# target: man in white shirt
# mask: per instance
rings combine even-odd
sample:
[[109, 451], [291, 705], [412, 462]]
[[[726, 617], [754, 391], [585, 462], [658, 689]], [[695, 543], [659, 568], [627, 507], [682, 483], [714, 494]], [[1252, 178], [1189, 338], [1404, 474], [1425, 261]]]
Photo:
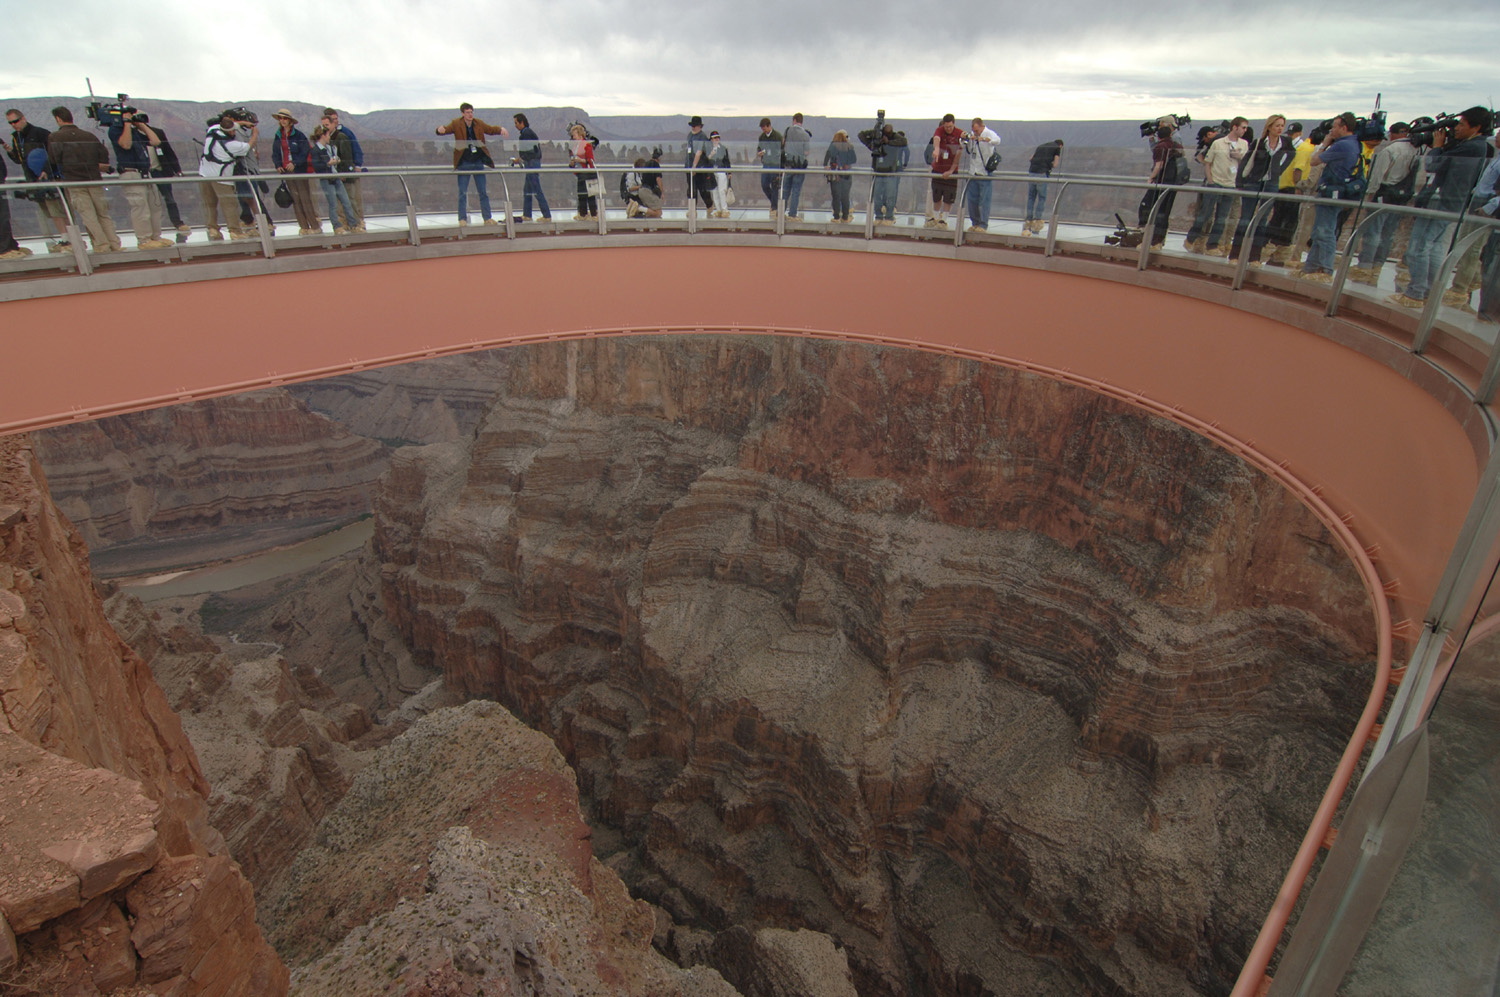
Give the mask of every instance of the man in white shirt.
[[199, 175], [214, 180], [201, 185], [207, 234], [210, 240], [219, 241], [223, 239], [217, 216], [221, 209], [232, 240], [252, 238], [249, 229], [240, 216], [240, 205], [234, 182], [222, 181], [217, 178], [233, 176], [236, 160], [252, 153], [258, 138], [258, 124], [246, 121], [244, 134], [239, 129], [240, 122], [226, 112], [217, 123], [209, 125], [200, 159]]
[[991, 209], [992, 189], [988, 166], [991, 157], [998, 152], [997, 148], [1001, 140], [997, 133], [985, 126], [983, 119], [976, 116], [971, 123], [971, 131], [964, 136], [963, 143], [968, 176], [965, 197], [969, 215], [971, 232], [986, 232]]
[[1185, 240], [1185, 246], [1189, 251], [1227, 257], [1229, 250], [1229, 241], [1221, 239], [1236, 199], [1232, 196], [1211, 194], [1212, 188], [1233, 189], [1240, 161], [1248, 151], [1249, 143], [1244, 137], [1249, 121], [1243, 117], [1235, 117], [1229, 131], [1213, 142], [1203, 158], [1207, 174], [1206, 188], [1200, 199], [1198, 212]]

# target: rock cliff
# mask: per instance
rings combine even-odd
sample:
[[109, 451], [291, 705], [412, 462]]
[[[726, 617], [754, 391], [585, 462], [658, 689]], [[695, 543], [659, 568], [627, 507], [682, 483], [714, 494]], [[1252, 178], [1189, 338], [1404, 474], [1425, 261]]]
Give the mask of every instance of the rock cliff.
[[51, 484], [53, 501], [74, 523], [93, 552], [96, 568], [105, 574], [136, 573], [223, 558], [311, 535], [369, 511], [370, 487], [385, 468], [386, 450], [379, 442], [356, 435], [306, 407], [281, 388], [58, 427], [36, 434], [36, 447]]
[[591, 341], [514, 350], [499, 399], [468, 441], [398, 451], [376, 506], [386, 608], [417, 657], [466, 695], [496, 698], [553, 737], [575, 768], [590, 815], [624, 842], [609, 860], [630, 886], [682, 924], [720, 935], [735, 927], [819, 930], [839, 939], [861, 993], [1219, 993], [1238, 969], [1362, 702], [1374, 646], [1370, 614], [1358, 579], [1320, 524], [1274, 483], [1176, 425], [1065, 384], [952, 358], [796, 339], [707, 338]]
[[0, 437], [0, 774], [0, 935], [18, 937], [0, 956], [0, 979], [23, 992], [91, 994], [135, 983], [178, 994], [264, 995], [285, 993], [288, 973], [255, 926], [252, 889], [226, 854], [224, 839], [209, 825], [205, 800], [208, 789], [192, 746], [144, 662], [111, 629], [93, 590], [84, 542], [48, 499], [45, 479], [25, 437]]
[[554, 745], [492, 702], [472, 702], [425, 716], [375, 756], [356, 777], [349, 793], [319, 826], [316, 839], [294, 862], [286, 890], [263, 905], [279, 949], [304, 965], [296, 971], [292, 992], [305, 997], [390, 992], [414, 995], [508, 994], [733, 997], [737, 992], [710, 969], [682, 970], [650, 947], [656, 921], [649, 904], [630, 898], [617, 876], [593, 857], [572, 774]]

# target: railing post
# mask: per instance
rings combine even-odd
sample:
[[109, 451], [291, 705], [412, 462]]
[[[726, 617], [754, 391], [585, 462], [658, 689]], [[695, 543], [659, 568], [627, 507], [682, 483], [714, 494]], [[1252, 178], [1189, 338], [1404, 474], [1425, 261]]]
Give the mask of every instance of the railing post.
[[1155, 219], [1164, 202], [1170, 197], [1175, 203], [1175, 195], [1178, 185], [1157, 184], [1160, 190], [1148, 212], [1142, 228], [1143, 235], [1139, 253], [1137, 267], [1138, 271], [1144, 271], [1148, 269], [1151, 249], [1153, 244], [1153, 240]]
[[401, 184], [406, 202], [406, 210], [408, 226], [408, 241], [410, 245], [420, 246], [420, 237], [418, 232], [417, 215], [408, 185], [404, 177], [398, 174], [397, 178]]
[[1051, 210], [1049, 214], [1047, 238], [1043, 256], [1048, 257], [1054, 255], [1057, 238], [1057, 218], [1064, 193], [1071, 182], [1065, 180], [1060, 185]]
[[965, 176], [960, 179], [958, 194], [955, 229], [953, 240], [955, 248], [961, 247], [963, 243], [963, 231], [966, 212], [966, 202], [968, 186], [972, 181], [971, 177]]
[[251, 192], [252, 213], [255, 220], [264, 257], [270, 259], [275, 257], [274, 236], [274, 231], [267, 221], [258, 192], [254, 185], [256, 181], [251, 180], [249, 184]]

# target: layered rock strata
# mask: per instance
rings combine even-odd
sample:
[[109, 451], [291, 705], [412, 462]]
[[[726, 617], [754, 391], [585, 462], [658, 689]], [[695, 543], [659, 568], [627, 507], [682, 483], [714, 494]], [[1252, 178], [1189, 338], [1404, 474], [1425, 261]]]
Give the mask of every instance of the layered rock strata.
[[496, 698], [554, 737], [574, 766], [593, 817], [622, 832], [626, 850], [610, 859], [629, 885], [683, 924], [718, 933], [736, 926], [816, 929], [840, 940], [861, 993], [1216, 993], [1237, 972], [1362, 702], [1374, 638], [1364, 590], [1326, 530], [1276, 484], [1174, 424], [1058, 382], [951, 358], [804, 340], [709, 338], [592, 341], [515, 350], [499, 401], [467, 442], [399, 451], [376, 507], [386, 606], [416, 655], [468, 695]]
[[62, 426], [37, 434], [37, 450], [51, 482], [53, 499], [82, 533], [102, 573], [140, 572], [228, 557], [309, 536], [369, 511], [371, 485], [385, 469], [386, 449], [379, 442], [356, 435], [306, 407], [281, 388]]
[[506, 363], [507, 350], [489, 350], [369, 370], [290, 386], [286, 390], [316, 411], [328, 416], [353, 433], [382, 441], [391, 446], [447, 442], [468, 436], [489, 408]]
[[91, 994], [135, 983], [178, 994], [284, 994], [288, 974], [255, 925], [252, 892], [207, 819], [207, 786], [192, 746], [144, 662], [111, 629], [93, 590], [84, 543], [48, 499], [46, 482], [25, 437], [0, 437], [0, 755], [0, 914], [16, 940], [13, 963], [0, 980], [26, 992]]
[[296, 970], [292, 992], [306, 997], [385, 992], [458, 995], [519, 993], [731, 997], [737, 992], [710, 969], [682, 970], [650, 947], [656, 921], [648, 904], [630, 898], [617, 876], [593, 857], [572, 774], [553, 744], [491, 702], [472, 702], [433, 712], [376, 753], [340, 803], [319, 826], [316, 841], [295, 860], [285, 892], [267, 901], [267, 922], [280, 950], [305, 965]]

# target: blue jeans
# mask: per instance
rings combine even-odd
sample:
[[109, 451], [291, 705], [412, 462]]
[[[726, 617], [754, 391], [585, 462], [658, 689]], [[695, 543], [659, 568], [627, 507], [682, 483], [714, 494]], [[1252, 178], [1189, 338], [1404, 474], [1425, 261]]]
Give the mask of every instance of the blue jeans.
[[895, 211], [899, 189], [899, 175], [893, 173], [889, 174], [877, 174], [874, 179], [873, 196], [873, 210], [877, 220], [894, 220]]
[[1361, 268], [1370, 269], [1377, 266], [1382, 267], [1388, 258], [1401, 217], [1393, 212], [1384, 212], [1378, 214], [1369, 221], [1362, 234], [1358, 254], [1358, 264]]
[[1411, 275], [1409, 283], [1404, 293], [1409, 297], [1425, 301], [1446, 253], [1447, 236], [1451, 223], [1441, 219], [1417, 218], [1413, 222], [1406, 255], [1406, 262]]
[[1347, 206], [1341, 201], [1316, 204], [1312, 232], [1308, 254], [1304, 266], [1304, 272], [1332, 272], [1337, 243], [1338, 219]]
[[1048, 184], [1028, 183], [1027, 193], [1026, 220], [1031, 221], [1040, 219], [1044, 215], [1048, 192]]
[[801, 189], [806, 178], [804, 173], [798, 172], [792, 172], [785, 175], [784, 180], [784, 200], [786, 207], [786, 213], [790, 216], [794, 216], [798, 213]]
[[527, 219], [532, 218], [534, 196], [543, 219], [551, 219], [549, 205], [542, 190], [539, 172], [529, 171], [525, 173], [523, 192], [523, 216]]
[[987, 228], [990, 214], [993, 190], [991, 181], [986, 177], [969, 177], [965, 197], [970, 222], [972, 227]]
[[342, 227], [349, 228], [361, 224], [362, 220], [356, 217], [351, 201], [343, 182], [336, 180], [322, 179], [321, 183], [327, 205], [327, 212], [330, 219], [339, 228], [338, 208], [342, 208], [345, 221]]
[[778, 205], [778, 194], [780, 187], [780, 174], [767, 171], [762, 173], [761, 186], [763, 192], [770, 202], [770, 210], [775, 211]]
[[486, 180], [482, 166], [461, 166], [457, 176], [458, 186], [458, 207], [457, 212], [459, 220], [466, 222], [468, 218], [467, 203], [467, 193], [471, 174], [477, 190], [482, 217], [487, 220], [492, 217], [491, 207], [487, 192]]
[[1186, 238], [1187, 242], [1191, 243], [1207, 232], [1206, 244], [1209, 249], [1215, 249], [1221, 240], [1235, 199], [1233, 197], [1214, 193], [1214, 191], [1227, 189], [1214, 185], [1207, 185], [1202, 189], [1198, 211]]

